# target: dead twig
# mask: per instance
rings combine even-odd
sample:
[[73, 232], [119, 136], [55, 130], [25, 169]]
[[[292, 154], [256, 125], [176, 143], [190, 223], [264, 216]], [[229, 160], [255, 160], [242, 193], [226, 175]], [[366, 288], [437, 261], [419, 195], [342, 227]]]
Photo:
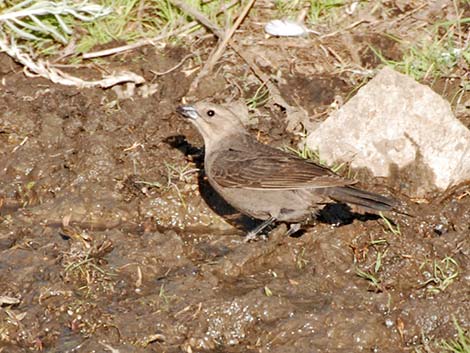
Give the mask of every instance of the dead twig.
[[[187, 31], [191, 29], [200, 23], [207, 27], [202, 21], [197, 18], [197, 21], [193, 21], [187, 24], [180, 28], [171, 31], [167, 33], [161, 34], [153, 38], [144, 38], [133, 43], [117, 47], [89, 53], [85, 53], [81, 56], [85, 59], [89, 59], [111, 55], [125, 52], [139, 48], [146, 45], [155, 45], [156, 42], [163, 40], [172, 36], [178, 35]], [[217, 13], [218, 15], [226, 11], [235, 5], [239, 0], [235, 0], [230, 3], [222, 7]], [[174, 4], [172, 0], [173, 4], [181, 9], [186, 12], [183, 8], [189, 6], [184, 3], [180, 1], [176, 1]], [[209, 25], [211, 21], [207, 21]]]
[[233, 25], [223, 38], [220, 44], [217, 49], [209, 59], [205, 67], [201, 71], [201, 75], [212, 71], [214, 65], [220, 58], [228, 43], [232, 37], [234, 33], [238, 28], [247, 15], [256, 0], [250, 0], [244, 8]]
[[179, 8], [184, 12], [192, 16], [198, 22], [210, 30], [219, 38], [223, 38], [223, 33], [218, 26], [214, 24], [201, 13], [193, 7], [189, 5], [184, 1], [178, 0], [169, 0], [173, 5]]
[[344, 60], [343, 60], [339, 54], [330, 47], [326, 47], [321, 44], [320, 43], [320, 47], [324, 52], [329, 53], [338, 61], [341, 66], [347, 66]]
[[[219, 40], [223, 41], [225, 37], [224, 32], [217, 25], [213, 23], [205, 16], [199, 11], [185, 2], [180, 0], [169, 0], [173, 5], [179, 8], [184, 12], [188, 14], [194, 18], [205, 27], [215, 34], [219, 39]], [[207, 74], [207, 63], [198, 75], [193, 81], [190, 87], [189, 92], [193, 92], [198, 85], [201, 78]], [[213, 57], [217, 51], [216, 49], [212, 52], [211, 57]]]
[[[234, 32], [241, 22], [246, 16], [249, 10], [253, 5], [255, 0], [251, 0], [242, 12], [234, 26], [232, 26], [232, 30], [226, 35], [217, 25], [213, 23], [206, 17], [196, 9], [181, 0], [170, 0], [172, 4], [180, 8], [180, 9], [194, 18], [215, 35], [222, 41], [223, 45], [219, 46], [222, 50], [228, 45], [244, 60], [245, 60], [255, 73], [263, 82], [266, 81], [266, 76], [259, 70], [251, 59], [243, 55], [237, 45], [230, 40]], [[194, 91], [197, 86], [197, 84], [202, 76], [203, 69], [193, 83], [190, 91]], [[218, 50], [217, 48], [211, 55], [212, 58]], [[258, 73], [263, 74], [263, 78], [259, 77]]]
[[85, 59], [90, 59], [94, 58], [107, 56], [133, 50], [146, 45], [155, 45], [155, 43], [159, 41], [167, 38], [174, 35], [184, 32], [197, 25], [197, 21], [193, 21], [182, 27], [173, 31], [163, 34], [157, 36], [153, 38], [144, 38], [133, 43], [126, 45], [94, 52], [85, 53], [81, 56]]
[[120, 83], [127, 82], [133, 82], [137, 84], [145, 82], [143, 77], [131, 72], [124, 71], [115, 73], [100, 80], [90, 81], [84, 80], [59, 70], [48, 62], [43, 60], [38, 60], [34, 61], [32, 57], [20, 48], [13, 39], [8, 43], [0, 37], [0, 51], [4, 51], [11, 57], [24, 66], [23, 70], [25, 75], [28, 77], [34, 77], [41, 76], [55, 83], [70, 86], [75, 86], [83, 88], [97, 87], [108, 88]]
[[[261, 82], [261, 84], [267, 87], [273, 103], [285, 109], [288, 117], [289, 117], [288, 130], [294, 130], [296, 124], [300, 121], [304, 120], [307, 114], [303, 109], [289, 105], [282, 96], [279, 90], [271, 80], [269, 76], [266, 74], [256, 65], [254, 57], [248, 51], [244, 50], [236, 44], [230, 38], [224, 41], [226, 35], [218, 26], [214, 24], [198, 11], [180, 0], [170, 0], [173, 4], [193, 17], [203, 25], [210, 30], [223, 42], [231, 47], [247, 64], [255, 75]], [[244, 12], [249, 10], [255, 1], [250, 1], [242, 13], [240, 24], [246, 14]], [[197, 87], [196, 85], [192, 85], [193, 88]], [[194, 92], [191, 88], [190, 92]]]
[[156, 76], [161, 76], [170, 73], [178, 68], [189, 58], [195, 56], [192, 54], [188, 54], [177, 64], [171, 68], [163, 72], [159, 72], [151, 70], [149, 71], [151, 72]]
[[320, 36], [320, 39], [323, 39], [329, 37], [334, 36], [342, 32], [347, 31], [348, 31], [359, 25], [363, 23], [367, 23], [370, 21], [363, 19], [361, 19], [342, 29], [337, 30], [333, 32]]
[[[461, 183], [450, 187], [443, 193], [433, 201], [437, 204], [442, 204], [450, 198], [456, 195], [457, 199], [460, 196], [461, 199], [463, 197], [460, 195], [464, 195], [470, 190], [466, 190], [470, 185], [470, 181], [465, 181]], [[465, 189], [462, 192], [461, 189]]]
[[429, 5], [429, 3], [427, 2], [423, 2], [421, 5], [414, 9], [409, 11], [398, 17], [388, 23], [389, 28], [391, 28], [397, 24], [399, 22], [410, 16], [419, 11], [423, 8]]
[[[260, 79], [261, 83], [266, 85], [269, 90], [271, 95], [274, 99], [275, 103], [287, 109], [290, 107], [281, 96], [279, 91], [270, 80], [269, 76], [262, 72], [255, 63], [253, 57], [248, 52], [244, 51], [232, 41], [228, 40], [227, 43], [249, 66], [255, 75]], [[197, 10], [180, 0], [170, 0], [173, 4], [194, 18], [204, 26], [211, 31], [222, 41], [224, 37], [224, 33], [218, 26], [214, 24]]]

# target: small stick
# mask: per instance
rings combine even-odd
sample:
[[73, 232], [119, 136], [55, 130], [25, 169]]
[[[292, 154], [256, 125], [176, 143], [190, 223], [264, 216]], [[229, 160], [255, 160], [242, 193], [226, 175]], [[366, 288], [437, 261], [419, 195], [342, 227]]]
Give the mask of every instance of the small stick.
[[256, 0], [250, 0], [244, 8], [234, 24], [226, 35], [217, 25], [213, 23], [197, 10], [180, 0], [170, 0], [174, 5], [179, 7], [179, 8], [193, 17], [217, 36], [221, 42], [217, 49], [213, 51], [208, 61], [191, 85], [190, 92], [194, 91], [198, 84], [201, 78], [211, 71], [216, 62], [221, 56], [227, 45], [230, 45], [240, 56], [239, 50], [237, 50], [235, 44], [230, 41], [234, 33], [246, 16]]
[[301, 10], [298, 15], [296, 20], [298, 24], [303, 24], [308, 13], [310, 9], [311, 5], [312, 4], [308, 1], [305, 1]]
[[202, 69], [200, 74], [203, 75], [208, 72], [212, 71], [214, 65], [218, 61], [237, 28], [239, 27], [241, 23], [245, 18], [251, 8], [256, 0], [250, 0], [245, 7], [241, 13], [238, 17], [234, 24], [223, 38], [221, 43], [217, 49], [213, 54], [206, 64], [206, 66]]
[[342, 29], [337, 30], [333, 32], [325, 34], [326, 35], [321, 35], [320, 38], [321, 39], [329, 37], [334, 36], [342, 32], [350, 30], [359, 25], [363, 23], [367, 23], [370, 21], [363, 19], [361, 19]]
[[188, 54], [177, 64], [171, 68], [163, 72], [159, 72], [151, 70], [150, 70], [154, 75], [159, 76], [165, 75], [175, 70], [181, 66], [187, 59], [193, 56], [193, 54]]
[[407, 12], [401, 16], [394, 19], [395, 20], [390, 21], [389, 26], [390, 27], [398, 22], [399, 22], [417, 12], [426, 6], [430, 5], [429, 4], [428, 2], [425, 2], [421, 4], [421, 5], [414, 9]]
[[335, 52], [331, 47], [324, 47], [321, 43], [320, 46], [325, 52], [329, 52], [342, 66], [346, 66], [346, 64], [343, 60], [340, 55]]
[[[263, 72], [255, 63], [254, 58], [247, 51], [243, 51], [239, 46], [232, 41], [228, 41], [227, 43], [235, 52], [238, 55], [246, 62], [255, 75], [268, 89], [275, 103], [289, 111], [294, 111], [297, 109], [290, 106], [281, 95], [279, 90], [271, 81], [268, 75]], [[214, 24], [198, 11], [179, 0], [170, 0], [173, 4], [193, 17], [203, 25], [214, 33], [219, 39], [223, 40], [224, 34], [222, 30], [218, 26]]]
[[179, 8], [184, 12], [190, 15], [196, 19], [200, 23], [205, 27], [211, 30], [217, 37], [222, 38], [223, 34], [222, 30], [216, 25], [214, 24], [201, 13], [197, 10], [183, 1], [179, 0], [169, 0], [173, 5]]
[[[155, 45], [155, 42], [165, 39], [173, 35], [176, 35], [184, 32], [190, 29], [200, 23], [207, 27], [212, 23], [206, 19], [207, 25], [201, 21], [204, 20], [194, 16], [197, 21], [193, 21], [189, 23], [178, 29], [176, 29], [165, 34], [159, 35], [153, 38], [144, 38], [133, 43], [126, 45], [94, 52], [85, 53], [81, 56], [85, 59], [89, 59], [99, 57], [107, 56], [132, 50], [147, 45]], [[239, 1], [236, 0], [221, 8], [217, 15], [227, 10], [235, 5]], [[180, 7], [183, 11], [187, 12], [186, 9], [187, 5], [180, 1], [177, 0], [173, 1], [175, 6]], [[189, 14], [193, 15], [192, 13]]]
[[132, 72], [124, 71], [113, 74], [100, 80], [87, 81], [66, 73], [54, 67], [47, 61], [40, 60], [34, 61], [28, 53], [22, 51], [15, 43], [10, 43], [4, 42], [0, 37], [0, 50], [4, 51], [16, 61], [22, 64], [24, 73], [28, 77], [34, 77], [41, 76], [55, 83], [83, 88], [97, 87], [108, 88], [120, 83], [127, 82], [133, 82], [137, 84], [145, 82], [143, 77]]
[[88, 59], [100, 57], [107, 56], [131, 50], [147, 45], [155, 45], [155, 42], [162, 40], [171, 36], [185, 31], [198, 24], [195, 20], [182, 27], [176, 30], [168, 32], [169, 33], [159, 35], [153, 38], [144, 38], [133, 43], [126, 45], [94, 52], [85, 53], [81, 56], [85, 59]]

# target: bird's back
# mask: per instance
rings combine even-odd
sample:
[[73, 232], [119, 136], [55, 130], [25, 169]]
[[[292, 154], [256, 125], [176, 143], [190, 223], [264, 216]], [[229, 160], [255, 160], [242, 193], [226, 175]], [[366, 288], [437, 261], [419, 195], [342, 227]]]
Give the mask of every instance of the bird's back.
[[315, 163], [298, 157], [294, 155], [260, 143], [249, 134], [237, 134], [227, 139], [214, 151], [208, 151], [206, 158], [206, 172], [211, 183], [216, 190], [239, 210], [257, 218], [266, 218], [268, 213], [275, 217], [283, 218], [287, 221], [295, 221], [302, 215], [313, 212], [325, 204], [332, 201], [354, 205], [361, 211], [366, 212], [388, 211], [394, 207], [395, 201], [381, 195], [362, 190], [352, 186], [355, 182], [337, 175], [330, 170]]

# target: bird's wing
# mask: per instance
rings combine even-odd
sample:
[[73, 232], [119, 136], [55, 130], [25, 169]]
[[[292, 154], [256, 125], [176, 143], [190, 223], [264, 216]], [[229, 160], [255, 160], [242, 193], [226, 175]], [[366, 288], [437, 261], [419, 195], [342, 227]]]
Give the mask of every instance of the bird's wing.
[[354, 181], [342, 178], [328, 169], [309, 161], [279, 150], [269, 148], [269, 150], [253, 151], [230, 149], [219, 152], [212, 161], [210, 166], [209, 177], [213, 179], [217, 184], [223, 187], [249, 189], [291, 190], [307, 188], [320, 188], [351, 185], [355, 183]]

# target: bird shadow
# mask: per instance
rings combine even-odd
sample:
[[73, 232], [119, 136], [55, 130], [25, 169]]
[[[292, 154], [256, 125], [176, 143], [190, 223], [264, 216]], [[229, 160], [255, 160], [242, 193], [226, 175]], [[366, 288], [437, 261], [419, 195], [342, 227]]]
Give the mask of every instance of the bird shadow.
[[[201, 196], [210, 209], [220, 216], [224, 218], [228, 223], [241, 231], [245, 234], [263, 222], [252, 218], [241, 213], [225, 201], [210, 184], [208, 181], [203, 168], [204, 164], [204, 150], [193, 145], [187, 141], [185, 136], [181, 135], [174, 135], [167, 138], [163, 141], [173, 148], [177, 149], [187, 157], [190, 157], [198, 169], [198, 185]], [[373, 214], [364, 214], [353, 212], [348, 205], [340, 203], [332, 203], [324, 206], [317, 214], [315, 220], [317, 223], [321, 223], [338, 226], [350, 224], [356, 219], [361, 221], [376, 220], [381, 217]], [[305, 229], [301, 229], [290, 236], [294, 237], [300, 237], [305, 233]]]

